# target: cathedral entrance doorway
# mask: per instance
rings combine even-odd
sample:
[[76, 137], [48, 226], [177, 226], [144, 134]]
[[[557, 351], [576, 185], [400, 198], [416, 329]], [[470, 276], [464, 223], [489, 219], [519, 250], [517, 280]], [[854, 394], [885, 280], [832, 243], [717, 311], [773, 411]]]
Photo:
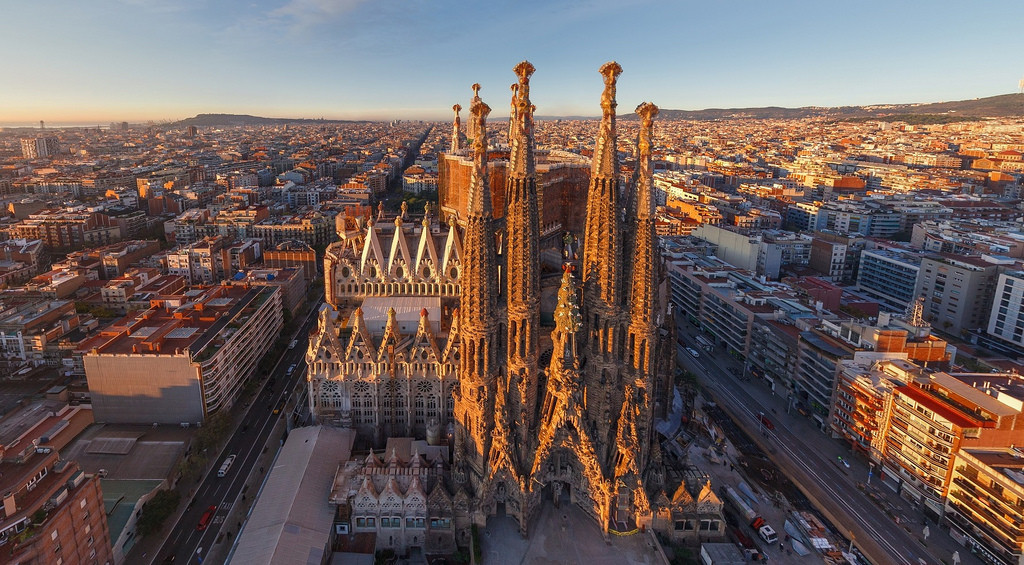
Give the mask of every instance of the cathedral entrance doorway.
[[496, 509], [495, 516], [500, 517], [506, 517], [506, 502], [496, 502]]

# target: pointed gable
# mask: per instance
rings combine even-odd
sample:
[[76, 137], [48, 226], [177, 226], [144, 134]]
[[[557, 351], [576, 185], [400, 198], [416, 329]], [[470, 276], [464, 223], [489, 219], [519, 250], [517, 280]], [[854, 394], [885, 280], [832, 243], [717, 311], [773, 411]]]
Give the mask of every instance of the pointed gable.
[[437, 277], [441, 263], [433, 236], [430, 230], [430, 222], [429, 218], [425, 216], [423, 221], [414, 264], [413, 263], [412, 268], [417, 275], [425, 279]]
[[352, 315], [353, 323], [352, 331], [345, 357], [358, 362], [376, 362], [376, 350], [372, 338], [363, 318], [363, 312], [361, 308], [357, 308]]
[[325, 363], [341, 358], [345, 350], [338, 337], [336, 329], [338, 313], [332, 305], [326, 303], [320, 306], [319, 315], [318, 330], [311, 332], [310, 342], [305, 355], [305, 361], [312, 367], [314, 362], [319, 361]]
[[392, 306], [387, 313], [387, 319], [384, 330], [384, 334], [379, 347], [377, 359], [385, 359], [385, 355], [399, 355], [400, 351], [401, 334], [395, 309]]
[[722, 501], [714, 491], [711, 485], [711, 481], [709, 479], [703, 486], [696, 498], [697, 508], [698, 512], [715, 512], [720, 511], [723, 505]]
[[363, 477], [363, 481], [353, 500], [353, 505], [357, 513], [375, 513], [378, 506], [378, 495], [369, 475]]
[[690, 506], [695, 502], [692, 496], [686, 488], [685, 482], [681, 482], [673, 495], [671, 503], [673, 510], [681, 510]]
[[[436, 363], [441, 357], [441, 351], [439, 347], [428, 316], [429, 314], [427, 308], [422, 308], [420, 315], [420, 320], [416, 335], [414, 337], [410, 350], [410, 359], [430, 363]], [[424, 351], [426, 354], [425, 358], [423, 355]]]
[[443, 483], [438, 481], [430, 493], [427, 500], [427, 508], [432, 516], [450, 516], [454, 507], [452, 499]]
[[386, 511], [398, 511], [404, 506], [404, 496], [400, 489], [394, 476], [388, 476], [387, 482], [384, 488], [380, 493], [378, 497], [380, 508]]
[[379, 233], [373, 221], [367, 221], [367, 232], [361, 256], [360, 265], [360, 271], [363, 276], [369, 278], [383, 278], [383, 274], [381, 270], [386, 264]]
[[406, 233], [402, 226], [402, 219], [399, 217], [395, 219], [395, 230], [386, 267], [386, 271], [390, 277], [398, 279], [403, 279], [411, 277], [412, 273], [413, 257], [407, 240]]
[[454, 282], [459, 278], [458, 267], [461, 263], [462, 251], [462, 243], [458, 231], [457, 225], [452, 220], [449, 230], [444, 249], [441, 267], [444, 277]]
[[451, 314], [452, 318], [451, 325], [447, 339], [446, 345], [442, 357], [442, 362], [451, 363], [455, 363], [460, 341], [459, 318], [459, 309], [455, 308]]

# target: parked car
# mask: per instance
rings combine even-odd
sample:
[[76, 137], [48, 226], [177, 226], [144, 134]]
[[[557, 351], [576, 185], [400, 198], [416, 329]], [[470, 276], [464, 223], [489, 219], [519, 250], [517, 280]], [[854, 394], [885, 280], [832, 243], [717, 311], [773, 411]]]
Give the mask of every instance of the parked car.
[[766, 417], [763, 413], [759, 413], [758, 418], [760, 422], [763, 426], [769, 430], [774, 430], [774, 425], [772, 421]]
[[699, 357], [699, 352], [694, 349], [690, 347], [687, 347], [686, 350], [692, 357], [697, 358]]

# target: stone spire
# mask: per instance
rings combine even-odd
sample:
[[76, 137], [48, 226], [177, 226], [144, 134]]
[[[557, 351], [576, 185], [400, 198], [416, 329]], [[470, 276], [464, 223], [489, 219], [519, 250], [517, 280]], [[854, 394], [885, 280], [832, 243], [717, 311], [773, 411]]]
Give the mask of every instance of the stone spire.
[[474, 488], [479, 489], [486, 470], [486, 462], [494, 420], [495, 381], [498, 373], [500, 344], [497, 334], [499, 312], [497, 305], [497, 262], [494, 225], [487, 168], [486, 118], [490, 111], [489, 107], [477, 98], [471, 109], [473, 129], [482, 133], [473, 138], [474, 162], [470, 183], [463, 247], [459, 317], [459, 388], [455, 401], [456, 449], [465, 455], [463, 463], [467, 466], [457, 470], [457, 476], [465, 476]]
[[616, 118], [616, 84], [618, 76], [623, 72], [620, 65], [614, 61], [604, 64], [599, 71], [603, 75], [605, 85], [601, 100], [602, 116], [599, 133], [596, 143], [592, 165], [592, 177], [618, 177]]
[[[597, 327], [590, 327], [589, 331], [599, 344], [599, 350], [594, 353], [611, 354], [615, 341], [607, 332], [615, 332], [615, 318], [621, 305], [622, 283], [621, 266], [622, 262], [621, 219], [618, 161], [616, 151], [617, 139], [615, 126], [616, 90], [616, 80], [622, 69], [616, 62], [608, 62], [600, 68], [605, 85], [601, 100], [602, 118], [594, 152], [590, 183], [588, 193], [582, 264], [582, 275], [586, 294], [585, 305], [590, 322], [598, 319]], [[599, 337], [592, 332], [602, 332]]]
[[[479, 93], [481, 87], [479, 83], [474, 83], [471, 87], [474, 93], [473, 97], [471, 99], [471, 103], [470, 107], [472, 112], [472, 108], [482, 102]], [[471, 119], [469, 126], [468, 137], [471, 141], [476, 139], [481, 136], [478, 129], [478, 125], [475, 119]]]
[[659, 110], [653, 103], [643, 103], [635, 109], [641, 120], [638, 142], [636, 221], [631, 261], [634, 266], [632, 270], [630, 323], [627, 355], [639, 379], [651, 373], [650, 361], [655, 333], [656, 284], [655, 279], [658, 258], [655, 246], [655, 211], [653, 177], [651, 162], [653, 121]]
[[594, 152], [588, 195], [582, 261], [584, 332], [584, 347], [585, 411], [587, 426], [591, 430], [601, 467], [608, 470], [614, 456], [613, 445], [615, 432], [614, 421], [622, 401], [623, 364], [628, 318], [624, 316], [623, 233], [622, 207], [616, 146], [615, 109], [616, 80], [622, 68], [615, 62], [608, 62], [599, 69], [604, 79], [604, 90], [601, 98], [602, 118]]
[[[510, 383], [509, 388], [519, 392], [510, 404], [518, 406], [520, 430], [519, 444], [524, 450], [530, 441], [530, 434], [537, 408], [538, 370], [538, 345], [540, 285], [540, 271], [538, 245], [539, 235], [539, 216], [534, 152], [533, 115], [534, 109], [530, 100], [530, 78], [535, 69], [527, 60], [513, 68], [518, 77], [516, 91], [514, 119], [510, 141], [511, 148], [506, 185], [506, 245], [504, 254], [506, 258], [507, 336], [507, 373]], [[527, 455], [524, 451], [520, 460], [525, 460]]]
[[449, 152], [454, 153], [462, 149], [462, 142], [461, 123], [460, 112], [462, 108], [460, 104], [455, 104], [452, 108], [454, 112], [454, 116], [450, 148]]
[[517, 113], [517, 94], [519, 87], [519, 82], [511, 84], [510, 89], [512, 93], [510, 108], [510, 115], [508, 133], [507, 137], [510, 145], [514, 136], [514, 132], [516, 127]]

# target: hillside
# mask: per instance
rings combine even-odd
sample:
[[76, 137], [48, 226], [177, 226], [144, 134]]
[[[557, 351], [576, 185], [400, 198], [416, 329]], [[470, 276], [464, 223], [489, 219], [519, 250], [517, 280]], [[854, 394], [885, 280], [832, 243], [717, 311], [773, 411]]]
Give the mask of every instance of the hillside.
[[[895, 119], [909, 115], [942, 115], [963, 116], [975, 118], [984, 117], [1024, 117], [1024, 94], [1015, 93], [968, 100], [920, 104], [893, 104], [862, 106], [822, 107], [806, 107], [794, 108], [772, 107], [689, 110], [662, 109], [659, 116], [664, 119], [695, 120], [760, 119], [794, 119], [814, 117], [853, 118], [877, 118], [888, 117]], [[929, 123], [937, 123], [957, 120], [934, 118]], [[633, 115], [624, 115], [623, 119], [635, 119]]]
[[[841, 120], [858, 120], [882, 118], [924, 124], [945, 123], [985, 117], [1024, 117], [1024, 94], [1014, 93], [970, 100], [917, 104], [885, 104], [861, 106], [784, 108], [778, 106], [746, 108], [713, 108], [697, 110], [661, 109], [659, 118], [669, 120], [692, 120], [701, 121], [743, 119], [797, 119], [813, 117], [825, 117]], [[200, 127], [267, 126], [290, 124], [310, 125], [325, 124], [360, 123], [359, 121], [294, 118], [273, 118], [236, 114], [200, 114], [194, 117], [169, 124], [170, 128], [192, 125]], [[558, 119], [581, 120], [596, 119], [596, 116], [537, 116], [537, 120], [553, 120]], [[638, 118], [632, 112], [620, 114], [620, 119], [629, 120]], [[499, 116], [495, 121], [503, 121]]]
[[199, 114], [193, 117], [169, 124], [172, 127], [194, 126], [201, 127], [244, 126], [266, 126], [292, 124], [312, 125], [321, 124], [356, 123], [355, 121], [295, 118], [271, 118], [238, 114]]

